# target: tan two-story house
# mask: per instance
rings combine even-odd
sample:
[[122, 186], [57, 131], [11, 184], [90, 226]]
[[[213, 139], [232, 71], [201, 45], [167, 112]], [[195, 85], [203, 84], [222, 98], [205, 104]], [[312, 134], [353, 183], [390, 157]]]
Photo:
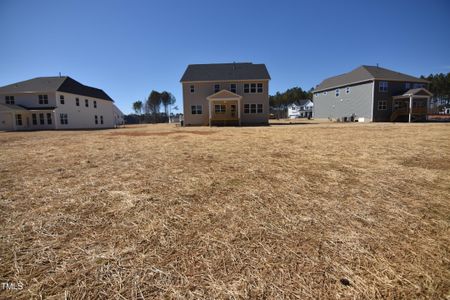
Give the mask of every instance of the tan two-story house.
[[181, 79], [183, 92], [184, 122], [185, 126], [198, 125], [261, 125], [268, 124], [269, 108], [269, 84], [270, 76], [264, 64], [242, 63], [221, 63], [219, 64], [199, 64], [189, 65]]

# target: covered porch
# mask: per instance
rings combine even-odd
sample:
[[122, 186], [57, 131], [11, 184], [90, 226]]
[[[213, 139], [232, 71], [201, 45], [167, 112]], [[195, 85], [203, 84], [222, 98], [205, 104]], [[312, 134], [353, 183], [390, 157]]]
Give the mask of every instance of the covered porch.
[[56, 129], [57, 120], [56, 118], [55, 107], [29, 108], [17, 105], [5, 104], [0, 104], [0, 130], [8, 131], [25, 130], [35, 130]]
[[241, 104], [242, 96], [239, 95], [226, 90], [222, 90], [218, 92], [207, 97], [208, 103], [209, 126], [218, 126], [222, 125], [241, 126]]
[[418, 121], [426, 121], [428, 113], [429, 99], [433, 96], [431, 92], [424, 88], [419, 88], [415, 89], [411, 89], [401, 95], [393, 97], [393, 111], [390, 118], [390, 121], [405, 121], [409, 122]]

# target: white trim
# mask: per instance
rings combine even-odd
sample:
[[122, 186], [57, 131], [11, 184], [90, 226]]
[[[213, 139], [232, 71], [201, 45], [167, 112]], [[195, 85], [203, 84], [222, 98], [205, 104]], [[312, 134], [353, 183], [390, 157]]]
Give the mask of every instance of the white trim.
[[411, 123], [412, 115], [413, 102], [413, 98], [412, 94], [409, 98], [409, 111], [408, 122]]
[[[209, 101], [213, 101], [215, 100], [220, 101], [231, 100], [242, 99], [242, 96], [239, 95], [230, 91], [224, 89], [206, 97], [207, 100]], [[213, 98], [217, 95], [224, 92], [230, 95], [230, 97], [224, 98], [219, 97], [217, 98]]]
[[374, 105], [375, 89], [375, 80], [373, 80], [372, 83], [372, 96], [371, 113], [371, 121], [373, 121], [374, 117]]

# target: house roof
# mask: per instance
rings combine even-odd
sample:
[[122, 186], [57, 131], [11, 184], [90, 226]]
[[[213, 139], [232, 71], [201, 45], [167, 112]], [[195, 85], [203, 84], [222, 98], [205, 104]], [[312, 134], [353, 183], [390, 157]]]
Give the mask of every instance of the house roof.
[[192, 64], [188, 66], [181, 79], [180, 82], [195, 81], [208, 81], [231, 80], [269, 80], [271, 79], [266, 67], [265, 64], [241, 63], [218, 63], [216, 64]]
[[311, 100], [307, 99], [301, 99], [303, 100], [298, 100], [293, 103], [294, 104], [300, 106], [302, 106], [308, 104], [308, 102], [312, 102]]
[[239, 95], [230, 91], [224, 89], [211, 95], [206, 98], [209, 100], [216, 100], [233, 99], [240, 99], [243, 97]]
[[411, 89], [407, 91], [403, 94], [402, 95], [394, 96], [394, 99], [403, 98], [407, 98], [411, 96], [426, 96], [430, 97], [434, 95], [431, 92], [424, 88], [414, 88], [416, 89]]
[[39, 77], [24, 81], [23, 81], [0, 87], [0, 93], [10, 93], [12, 94], [17, 93], [46, 92], [56, 92], [56, 91], [69, 93], [106, 100], [114, 102], [103, 90], [88, 86], [82, 84], [68, 76], [64, 76], [62, 77]]
[[376, 66], [369, 66], [363, 65], [347, 73], [325, 79], [317, 86], [314, 92], [317, 92], [329, 89], [336, 88], [347, 85], [355, 83], [376, 80], [385, 80], [400, 81], [422, 83], [428, 83], [428, 81], [423, 79], [418, 78], [413, 76], [401, 73], [384, 68]]
[[24, 111], [28, 110], [22, 107], [17, 105], [7, 104], [0, 104], [0, 111]]

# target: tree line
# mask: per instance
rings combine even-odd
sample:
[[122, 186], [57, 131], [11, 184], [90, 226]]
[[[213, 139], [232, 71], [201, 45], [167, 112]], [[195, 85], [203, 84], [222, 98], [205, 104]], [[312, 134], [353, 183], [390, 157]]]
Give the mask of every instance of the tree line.
[[308, 99], [312, 101], [313, 99], [312, 88], [308, 91], [304, 90], [300, 87], [295, 87], [288, 89], [282, 93], [278, 92], [274, 95], [269, 95], [269, 104], [271, 113], [277, 118], [283, 118], [287, 117], [287, 107], [292, 104], [299, 100], [303, 100]]
[[299, 100], [303, 100], [308, 99], [312, 101], [312, 88], [308, 91], [303, 90], [301, 87], [294, 87], [289, 89], [282, 93], [278, 92], [274, 95], [269, 96], [269, 106], [275, 108], [284, 109], [291, 104]]
[[430, 82], [429, 87], [429, 91], [434, 94], [432, 95], [436, 98], [444, 99], [449, 100], [450, 98], [450, 73], [445, 74], [441, 73], [437, 74], [431, 74], [426, 77], [425, 76], [421, 76], [421, 78], [429, 81]]
[[[133, 102], [132, 107], [135, 113], [134, 117], [138, 119], [139, 123], [153, 123], [170, 122], [170, 118], [172, 114], [170, 110], [178, 110], [178, 106], [174, 106], [176, 102], [175, 96], [171, 93], [166, 91], [160, 92], [152, 90], [147, 99], [143, 101], [139, 100]], [[161, 106], [162, 106], [165, 111], [161, 112]]]

